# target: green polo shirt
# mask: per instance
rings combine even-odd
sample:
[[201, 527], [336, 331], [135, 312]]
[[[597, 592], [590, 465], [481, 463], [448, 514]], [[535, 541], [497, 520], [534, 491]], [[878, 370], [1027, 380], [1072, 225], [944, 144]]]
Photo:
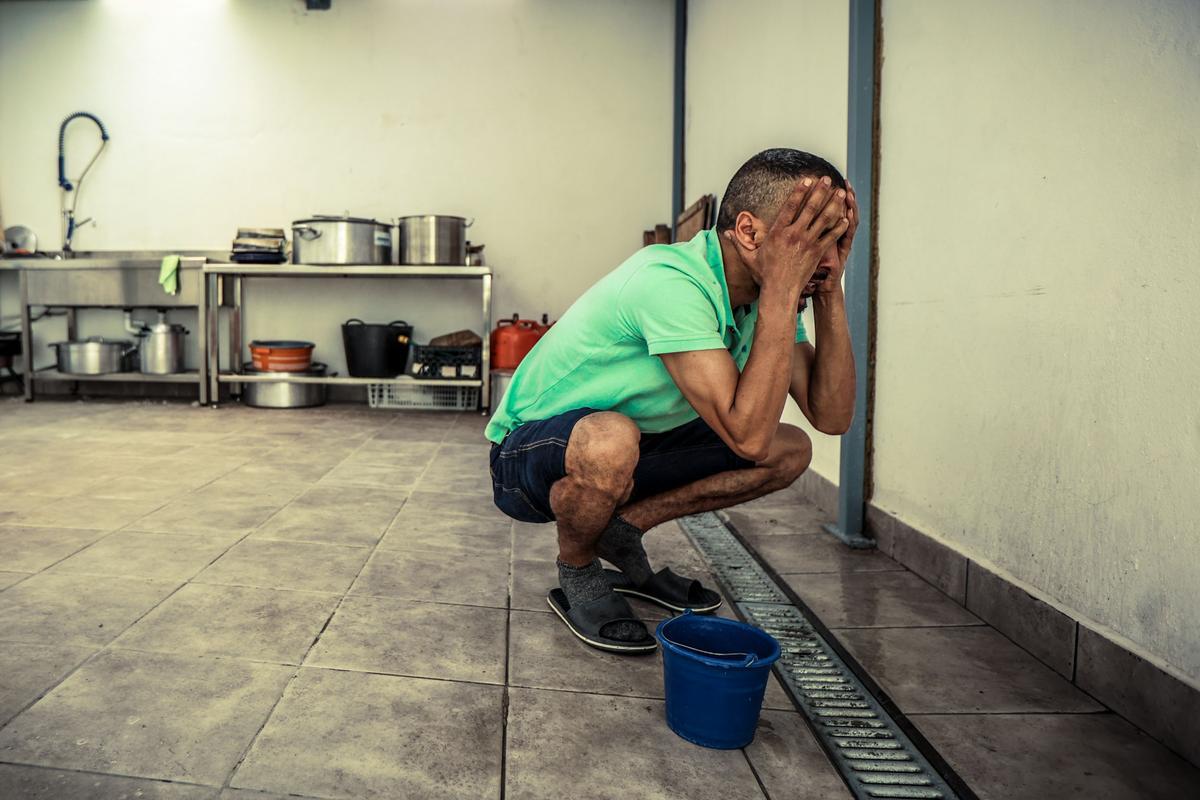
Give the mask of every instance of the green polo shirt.
[[[757, 314], [757, 303], [734, 310], [730, 303], [717, 232], [706, 229], [684, 244], [645, 246], [583, 294], [520, 363], [486, 430], [487, 439], [499, 443], [511, 431], [525, 422], [547, 419], [570, 410], [585, 407], [619, 412], [631, 418], [643, 432], [654, 433], [676, 428], [699, 416], [679, 391], [658, 355], [666, 353], [713, 349], [727, 349], [741, 370], [749, 355]], [[803, 325], [798, 318], [796, 342], [808, 341]]]

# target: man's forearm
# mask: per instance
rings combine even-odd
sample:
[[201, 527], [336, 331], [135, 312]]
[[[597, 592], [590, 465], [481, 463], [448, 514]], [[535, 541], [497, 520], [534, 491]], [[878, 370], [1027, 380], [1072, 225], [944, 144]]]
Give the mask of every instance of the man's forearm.
[[856, 374], [842, 289], [814, 295], [813, 302], [816, 331], [815, 357], [810, 381], [808, 398], [814, 424], [824, 433], [840, 435], [849, 428], [854, 408]]
[[795, 308], [799, 300], [799, 288], [790, 286], [785, 289], [765, 288], [759, 300], [759, 314], [750, 355], [739, 379], [731, 412], [738, 435], [748, 449], [764, 455], [774, 437], [786, 400], [792, 361], [795, 332]]

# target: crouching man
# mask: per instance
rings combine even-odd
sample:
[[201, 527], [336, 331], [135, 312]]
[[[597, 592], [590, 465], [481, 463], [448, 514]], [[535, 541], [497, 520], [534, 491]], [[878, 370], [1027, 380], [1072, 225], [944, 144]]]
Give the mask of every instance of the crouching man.
[[[812, 445], [802, 429], [778, 422], [790, 393], [816, 430], [838, 436], [846, 431], [852, 416], [855, 378], [841, 282], [859, 216], [854, 194], [834, 166], [808, 152], [774, 148], [754, 156], [735, 173], [722, 200], [715, 230], [704, 230], [687, 243], [645, 247], [585, 292], [522, 362], [487, 429], [496, 506], [517, 521], [557, 523], [559, 587], [549, 591], [548, 604], [578, 638], [595, 647], [625, 653], [652, 651], [656, 643], [622, 594], [638, 596], [675, 611], [713, 612], [721, 603], [718, 593], [668, 569], [653, 571], [641, 542], [644, 531], [682, 516], [732, 506], [787, 487], [809, 466]], [[809, 298], [813, 301], [817, 346], [811, 344], [798, 314]], [[599, 557], [618, 568], [605, 571]]]

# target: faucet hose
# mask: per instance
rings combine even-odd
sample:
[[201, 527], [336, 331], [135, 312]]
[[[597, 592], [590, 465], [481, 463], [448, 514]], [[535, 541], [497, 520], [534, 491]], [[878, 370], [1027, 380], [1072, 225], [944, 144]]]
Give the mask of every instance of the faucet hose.
[[69, 124], [76, 119], [85, 118], [94, 122], [101, 132], [102, 145], [110, 138], [102, 121], [95, 115], [88, 112], [79, 111], [68, 115], [60, 125], [58, 140], [58, 175], [60, 188], [69, 192], [73, 187], [66, 177], [64, 148], [65, 144], [65, 133]]

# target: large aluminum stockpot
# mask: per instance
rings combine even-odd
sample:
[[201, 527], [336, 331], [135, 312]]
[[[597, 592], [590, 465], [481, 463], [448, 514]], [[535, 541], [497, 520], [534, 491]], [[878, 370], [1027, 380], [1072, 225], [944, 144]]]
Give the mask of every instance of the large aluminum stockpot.
[[[318, 383], [301, 383], [285, 380], [264, 382], [248, 382], [242, 384], [242, 401], [245, 405], [262, 408], [288, 409], [321, 406], [326, 404], [328, 385]], [[250, 375], [286, 375], [290, 377], [326, 377], [328, 368], [325, 364], [316, 362], [307, 371], [286, 373], [266, 372], [255, 369], [252, 363], [246, 363], [243, 368], [244, 373]]]
[[345, 265], [354, 264], [377, 265], [391, 264], [392, 258], [392, 230], [390, 225], [375, 220], [342, 216], [317, 215], [312, 218], [292, 222], [293, 241], [292, 245], [293, 263], [320, 265]]
[[398, 220], [398, 260], [400, 264], [413, 265], [467, 265], [466, 240], [466, 229], [474, 222], [462, 217], [438, 215], [405, 216]]
[[56, 349], [58, 372], [80, 375], [98, 375], [130, 371], [132, 367], [132, 357], [137, 351], [137, 344], [129, 340], [113, 340], [100, 337], [91, 337], [85, 340], [57, 342], [48, 345]]
[[160, 322], [147, 328], [139, 346], [139, 361], [140, 371], [144, 374], [164, 375], [184, 372], [184, 344], [187, 333], [185, 326]]

